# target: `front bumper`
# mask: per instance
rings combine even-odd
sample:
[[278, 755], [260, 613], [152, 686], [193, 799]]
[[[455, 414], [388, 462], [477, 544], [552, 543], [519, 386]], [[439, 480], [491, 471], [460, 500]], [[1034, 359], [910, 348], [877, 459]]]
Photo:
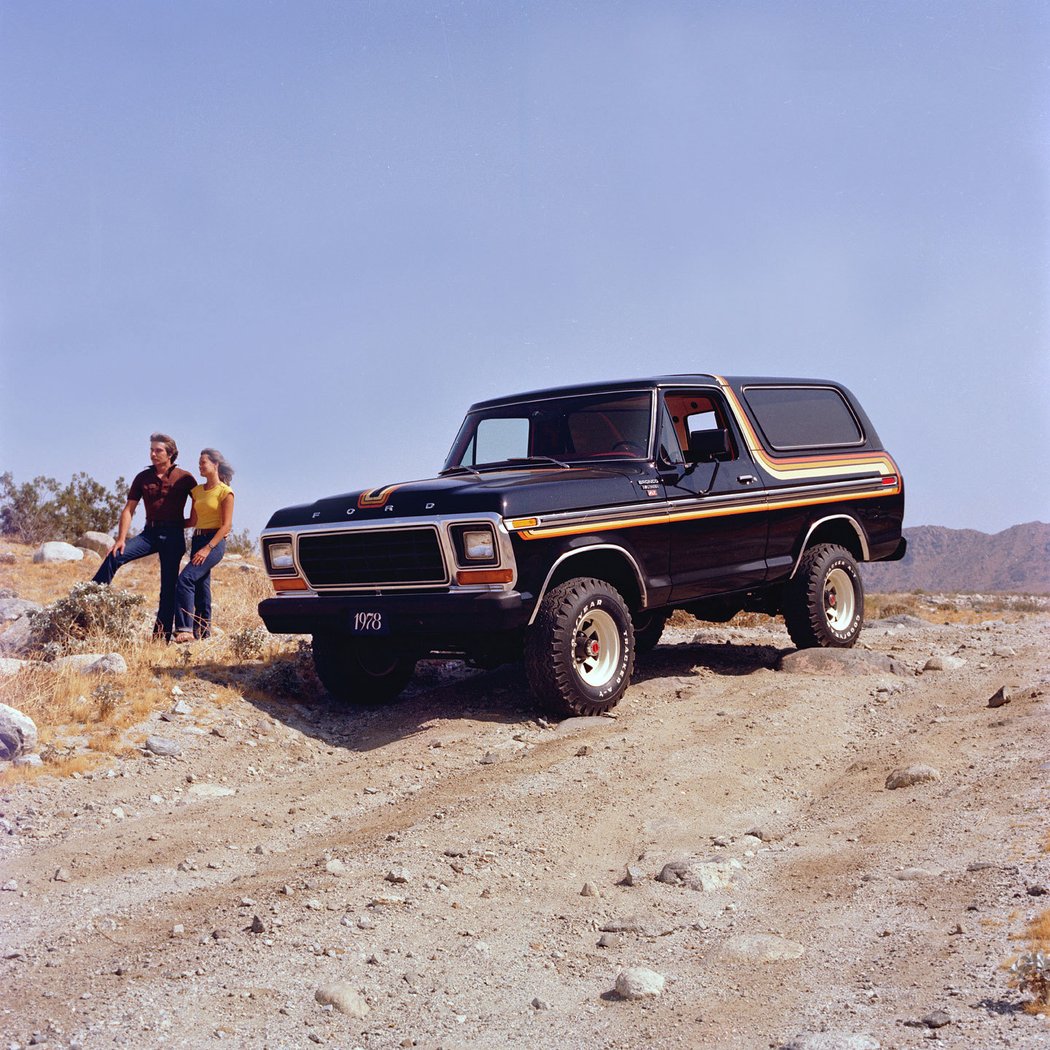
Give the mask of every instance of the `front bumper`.
[[528, 623], [535, 599], [532, 594], [515, 591], [485, 592], [364, 595], [287, 595], [266, 599], [259, 604], [259, 614], [270, 632], [278, 634], [309, 634], [335, 632], [355, 633], [354, 626], [358, 614], [382, 614], [384, 634], [394, 637], [417, 637], [438, 645], [443, 641], [454, 642], [465, 636], [489, 635], [521, 629]]

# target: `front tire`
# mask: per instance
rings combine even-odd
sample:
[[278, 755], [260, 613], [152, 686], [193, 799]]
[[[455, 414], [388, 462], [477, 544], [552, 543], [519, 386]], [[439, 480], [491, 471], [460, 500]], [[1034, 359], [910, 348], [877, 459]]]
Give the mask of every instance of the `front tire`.
[[365, 639], [343, 634], [314, 634], [312, 644], [314, 665], [318, 676], [335, 702], [342, 706], [372, 706], [391, 700], [403, 690], [414, 673], [416, 658], [395, 642], [387, 638]]
[[527, 633], [525, 645], [525, 670], [531, 689], [542, 702], [567, 715], [601, 715], [616, 706], [629, 684], [634, 665], [635, 647], [632, 619], [624, 601], [616, 589], [604, 581], [592, 578], [575, 578], [552, 588], [543, 598], [535, 621]]
[[863, 585], [856, 562], [846, 548], [831, 544], [822, 544], [809, 549], [804, 553], [795, 575], [784, 589], [783, 612], [789, 634], [799, 649], [815, 647], [846, 648], [854, 646], [863, 624], [864, 602]]
[[638, 612], [633, 620], [636, 655], [648, 654], [656, 647], [660, 640], [670, 614], [665, 610]]

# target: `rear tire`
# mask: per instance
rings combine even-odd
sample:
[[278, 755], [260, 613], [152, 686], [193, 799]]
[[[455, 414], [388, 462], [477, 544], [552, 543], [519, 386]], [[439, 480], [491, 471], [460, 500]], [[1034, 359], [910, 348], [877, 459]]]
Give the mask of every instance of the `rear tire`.
[[634, 663], [635, 647], [632, 619], [623, 599], [614, 587], [604, 581], [592, 578], [575, 578], [553, 588], [543, 597], [535, 622], [528, 630], [525, 643], [525, 668], [530, 687], [539, 700], [565, 715], [599, 715], [614, 708], [629, 685]]
[[391, 700], [403, 690], [414, 673], [416, 657], [394, 641], [384, 638], [367, 640], [344, 634], [314, 634], [312, 644], [314, 665], [318, 676], [335, 702], [342, 706], [372, 706]]
[[864, 590], [858, 567], [851, 554], [843, 547], [831, 544], [813, 546], [804, 553], [795, 575], [784, 588], [783, 614], [790, 636], [798, 648], [826, 647], [845, 648], [854, 646], [863, 624]]

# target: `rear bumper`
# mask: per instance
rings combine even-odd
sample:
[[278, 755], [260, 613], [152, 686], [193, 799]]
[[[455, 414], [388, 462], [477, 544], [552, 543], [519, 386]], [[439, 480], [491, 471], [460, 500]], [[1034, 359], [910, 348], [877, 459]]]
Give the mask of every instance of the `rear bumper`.
[[259, 614], [270, 632], [280, 634], [309, 634], [333, 632], [355, 633], [355, 620], [359, 614], [381, 614], [384, 634], [395, 637], [413, 636], [436, 643], [473, 635], [486, 635], [516, 630], [525, 626], [530, 618], [534, 597], [527, 592], [490, 592], [366, 595], [329, 595], [309, 596], [287, 595], [263, 600], [259, 606]]

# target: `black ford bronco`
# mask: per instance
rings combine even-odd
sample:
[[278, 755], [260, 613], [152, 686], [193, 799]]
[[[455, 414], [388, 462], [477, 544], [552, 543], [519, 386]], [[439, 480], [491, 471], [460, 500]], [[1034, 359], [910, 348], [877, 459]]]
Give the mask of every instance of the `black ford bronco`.
[[656, 646], [670, 611], [683, 608], [703, 619], [725, 621], [743, 609], [782, 614], [796, 646], [852, 646], [862, 627], [864, 597], [857, 562], [903, 558], [903, 478], [856, 399], [841, 384], [820, 380], [726, 377], [698, 374], [566, 387], [481, 401], [470, 408], [438, 478], [334, 496], [275, 512], [261, 538], [263, 556], [277, 595], [260, 603], [260, 616], [273, 633], [310, 634], [317, 673], [336, 701], [352, 704], [374, 703], [397, 695], [412, 676], [417, 659], [430, 654], [458, 655], [481, 667], [522, 659], [533, 694], [565, 713], [597, 714], [615, 707], [630, 682], [636, 654]]

